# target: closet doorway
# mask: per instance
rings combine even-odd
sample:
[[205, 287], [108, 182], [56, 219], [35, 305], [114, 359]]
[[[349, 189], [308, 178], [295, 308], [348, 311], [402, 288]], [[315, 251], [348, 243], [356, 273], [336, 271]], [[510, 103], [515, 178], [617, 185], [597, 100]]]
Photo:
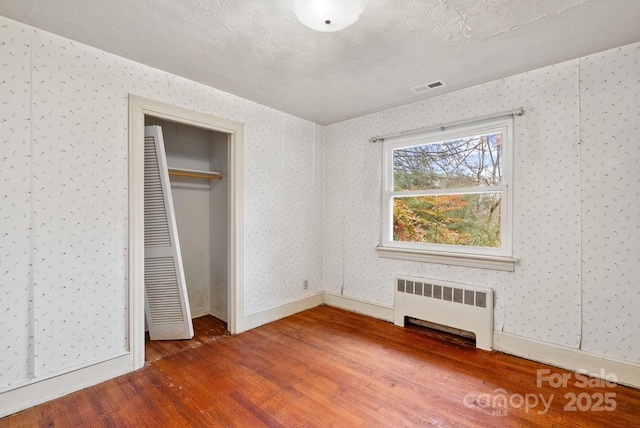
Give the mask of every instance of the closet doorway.
[[[144, 127], [152, 125], [161, 127], [169, 173], [173, 203], [190, 310], [192, 318], [210, 315], [227, 323], [227, 330], [232, 334], [239, 333], [242, 310], [242, 185], [243, 128], [241, 124], [135, 96], [130, 96], [130, 135], [129, 139], [130, 161], [130, 316], [131, 348], [135, 368], [143, 367], [144, 361], [145, 323], [144, 286]], [[218, 172], [205, 177], [183, 171]]]
[[210, 315], [228, 324], [228, 172], [227, 157], [228, 134], [217, 131], [194, 127], [145, 115], [145, 126], [159, 126], [162, 133], [169, 175], [169, 179], [183, 265], [190, 311], [192, 318]]

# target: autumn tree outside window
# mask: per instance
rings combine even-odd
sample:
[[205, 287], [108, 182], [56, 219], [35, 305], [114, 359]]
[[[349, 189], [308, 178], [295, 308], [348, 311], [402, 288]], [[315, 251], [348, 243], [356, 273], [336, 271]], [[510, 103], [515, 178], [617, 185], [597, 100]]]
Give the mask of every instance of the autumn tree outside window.
[[512, 123], [513, 119], [509, 117], [449, 129], [433, 131], [385, 139], [383, 143], [383, 214], [382, 247], [438, 252], [475, 254], [493, 256], [511, 256], [511, 214], [510, 210]]

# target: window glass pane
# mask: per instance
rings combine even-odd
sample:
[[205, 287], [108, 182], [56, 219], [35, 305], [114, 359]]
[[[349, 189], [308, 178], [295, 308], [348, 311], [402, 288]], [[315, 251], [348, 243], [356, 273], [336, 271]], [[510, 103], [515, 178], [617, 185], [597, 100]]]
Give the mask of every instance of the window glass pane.
[[436, 195], [413, 197], [393, 197], [393, 240], [397, 241], [499, 248], [501, 244], [501, 192], [485, 193]]
[[426, 144], [418, 146], [401, 148], [393, 150], [394, 185], [394, 191], [413, 190], [446, 189], [455, 188], [500, 185], [502, 178], [502, 133], [498, 132], [470, 137]]

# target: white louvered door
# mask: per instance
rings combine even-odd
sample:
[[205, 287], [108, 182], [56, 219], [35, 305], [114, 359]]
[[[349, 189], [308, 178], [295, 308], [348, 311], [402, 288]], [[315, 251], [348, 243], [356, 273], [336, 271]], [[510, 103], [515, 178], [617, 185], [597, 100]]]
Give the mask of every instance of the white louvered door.
[[150, 338], [152, 340], [190, 339], [194, 335], [190, 311], [174, 211], [161, 126], [145, 126], [144, 201], [144, 223], [145, 259], [144, 265], [145, 291], [145, 310]]

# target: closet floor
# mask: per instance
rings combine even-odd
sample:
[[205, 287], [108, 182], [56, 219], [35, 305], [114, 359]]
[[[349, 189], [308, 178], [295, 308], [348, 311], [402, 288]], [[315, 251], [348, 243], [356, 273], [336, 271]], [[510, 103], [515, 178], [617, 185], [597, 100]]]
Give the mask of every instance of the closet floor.
[[193, 319], [194, 338], [190, 340], [176, 340], [170, 341], [162, 340], [150, 341], [147, 333], [145, 343], [145, 360], [147, 363], [159, 360], [173, 355], [188, 349], [197, 347], [205, 343], [213, 342], [219, 338], [225, 336], [227, 332], [227, 324], [211, 315], [207, 315]]

